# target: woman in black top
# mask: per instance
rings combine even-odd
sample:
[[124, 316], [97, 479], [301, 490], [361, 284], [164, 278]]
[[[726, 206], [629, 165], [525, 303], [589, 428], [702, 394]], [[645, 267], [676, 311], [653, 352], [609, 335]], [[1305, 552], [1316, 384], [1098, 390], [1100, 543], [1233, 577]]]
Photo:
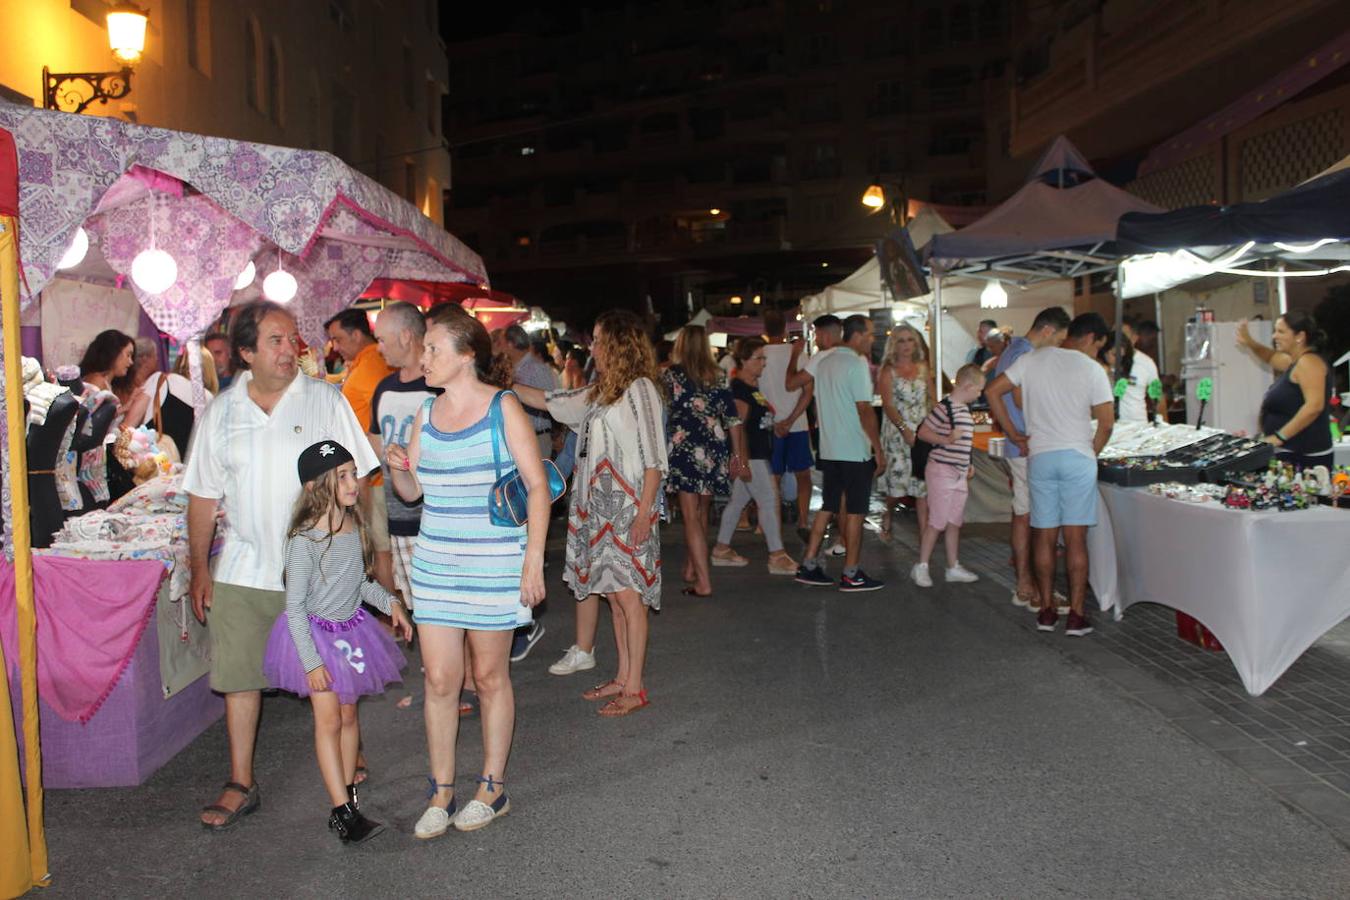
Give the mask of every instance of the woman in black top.
[[1245, 322], [1240, 324], [1238, 335], [1239, 343], [1249, 348], [1272, 366], [1279, 375], [1266, 393], [1261, 406], [1261, 426], [1266, 440], [1275, 446], [1277, 459], [1302, 467], [1331, 464], [1333, 453], [1329, 414], [1329, 399], [1333, 390], [1332, 371], [1318, 352], [1323, 346], [1322, 334], [1312, 316], [1303, 311], [1290, 311], [1281, 316], [1275, 323], [1273, 349], [1260, 344], [1250, 337]]
[[781, 503], [771, 465], [775, 415], [771, 405], [759, 388], [759, 380], [765, 366], [765, 342], [756, 336], [741, 339], [736, 348], [737, 374], [731, 388], [737, 416], [743, 423], [748, 464], [737, 467], [739, 471], [733, 483], [730, 501], [723, 511], [717, 543], [710, 554], [714, 565], [745, 566], [749, 561], [733, 550], [730, 544], [742, 511], [752, 499], [757, 504], [760, 522], [769, 551], [768, 570], [770, 574], [795, 575], [798, 564], [784, 550], [781, 533]]

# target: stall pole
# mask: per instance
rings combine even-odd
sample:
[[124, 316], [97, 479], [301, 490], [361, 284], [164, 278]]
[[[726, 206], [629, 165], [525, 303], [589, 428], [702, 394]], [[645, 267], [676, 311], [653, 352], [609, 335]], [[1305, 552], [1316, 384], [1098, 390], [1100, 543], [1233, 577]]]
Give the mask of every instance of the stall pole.
[[1113, 373], [1113, 382], [1122, 377], [1123, 354], [1120, 350], [1123, 346], [1124, 336], [1123, 332], [1124, 306], [1122, 275], [1121, 267], [1118, 263], [1116, 270], [1113, 289], [1115, 305], [1115, 322], [1114, 326], [1116, 355], [1116, 362]]
[[[24, 407], [22, 390], [17, 230], [14, 215], [0, 215], [0, 327], [3, 331], [5, 378], [5, 408], [10, 465], [14, 584], [25, 761], [27, 815], [10, 813], [7, 807], [18, 800], [17, 792], [3, 791], [8, 800], [0, 802], [0, 846], [8, 853], [28, 852], [22, 866], [4, 866], [6, 872], [18, 868], [24, 884], [19, 893], [50, 883], [43, 817], [42, 770], [39, 739], [34, 592], [28, 498]], [[17, 760], [17, 748], [5, 758]], [[26, 820], [27, 837], [20, 833]]]
[[1165, 363], [1165, 340], [1166, 336], [1163, 321], [1161, 293], [1154, 293], [1154, 323], [1158, 326], [1157, 345], [1158, 358], [1156, 361], [1158, 369], [1160, 375], [1165, 374], [1166, 370]]
[[942, 309], [941, 300], [942, 274], [934, 270], [933, 285], [933, 296], [931, 313], [934, 367], [935, 391], [935, 401], [942, 398], [945, 379], [943, 367], [942, 334]]
[[1277, 281], [1278, 307], [1280, 316], [1284, 316], [1288, 311], [1287, 283], [1285, 274], [1286, 270], [1286, 265], [1284, 261], [1279, 261], [1277, 268], [1278, 273]]

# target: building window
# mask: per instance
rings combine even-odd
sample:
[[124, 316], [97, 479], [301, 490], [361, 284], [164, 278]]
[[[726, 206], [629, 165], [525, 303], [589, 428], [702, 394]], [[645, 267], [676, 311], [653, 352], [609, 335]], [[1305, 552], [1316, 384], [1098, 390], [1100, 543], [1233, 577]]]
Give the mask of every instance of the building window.
[[902, 157], [898, 139], [892, 138], [884, 138], [877, 141], [873, 148], [869, 161], [869, 170], [876, 173], [891, 173], [900, 171], [902, 167]]
[[262, 36], [258, 29], [258, 22], [251, 16], [244, 23], [244, 88], [250, 107], [262, 112], [262, 90], [259, 90], [259, 83], [263, 79], [258, 77], [262, 69]]
[[987, 40], [997, 39], [1003, 36], [1004, 30], [1004, 15], [1003, 6], [1000, 0], [984, 0], [980, 5], [978, 25], [980, 40]]
[[952, 43], [966, 43], [974, 40], [975, 34], [974, 20], [970, 6], [965, 3], [958, 3], [950, 10], [949, 25], [949, 36]]
[[434, 136], [440, 136], [440, 130], [439, 115], [442, 95], [440, 87], [433, 81], [429, 80], [425, 82], [426, 104], [426, 119], [428, 131]]
[[904, 82], [897, 80], [888, 80], [875, 83], [873, 95], [868, 105], [868, 114], [873, 117], [897, 114], [905, 112], [908, 106], [908, 97]]
[[417, 189], [418, 183], [416, 162], [409, 160], [405, 160], [404, 171], [404, 198], [413, 205], [417, 205]]
[[968, 101], [968, 89], [973, 80], [973, 73], [969, 66], [946, 66], [932, 69], [928, 74], [928, 84], [931, 104], [936, 107], [964, 104]]
[[210, 13], [209, 0], [185, 0], [185, 41], [188, 62], [191, 67], [202, 74], [210, 76]]
[[413, 56], [410, 46], [405, 43], [402, 49], [402, 59], [403, 93], [405, 102], [409, 109], [414, 108], [415, 100], [415, 78]]
[[815, 142], [809, 147], [807, 155], [803, 165], [802, 175], [803, 179], [821, 179], [838, 177], [840, 173], [840, 165], [837, 153], [837, 145], [832, 141]]
[[274, 39], [268, 44], [267, 67], [267, 78], [268, 106], [267, 111], [272, 121], [279, 126], [283, 123], [284, 91], [283, 77], [284, 73], [282, 65], [280, 44]]
[[357, 98], [341, 84], [333, 81], [329, 93], [335, 113], [330, 116], [332, 137], [331, 150], [336, 156], [350, 163], [355, 157], [355, 138], [359, 112]]
[[929, 8], [924, 10], [920, 20], [919, 37], [920, 52], [944, 46], [944, 25], [941, 10], [934, 8]]
[[808, 124], [837, 121], [839, 117], [839, 107], [837, 87], [832, 84], [808, 86], [802, 93], [801, 110], [801, 121]]

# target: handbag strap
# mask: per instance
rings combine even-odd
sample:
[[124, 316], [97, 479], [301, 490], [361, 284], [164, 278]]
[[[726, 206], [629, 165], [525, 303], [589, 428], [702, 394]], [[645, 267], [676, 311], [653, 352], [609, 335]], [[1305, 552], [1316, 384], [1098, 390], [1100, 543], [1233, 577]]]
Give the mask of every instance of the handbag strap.
[[153, 394], [153, 419], [158, 439], [163, 437], [164, 433], [163, 425], [162, 404], [160, 393], [161, 388], [164, 388], [167, 396], [168, 390], [165, 380], [167, 376], [161, 372], [158, 376], [157, 382]]
[[502, 397], [507, 394], [514, 396], [514, 392], [502, 389], [494, 395], [489, 408], [489, 424], [492, 434], [492, 444], [495, 474], [495, 479], [500, 479], [502, 474], [501, 454], [499, 433], [503, 427], [501, 408]]

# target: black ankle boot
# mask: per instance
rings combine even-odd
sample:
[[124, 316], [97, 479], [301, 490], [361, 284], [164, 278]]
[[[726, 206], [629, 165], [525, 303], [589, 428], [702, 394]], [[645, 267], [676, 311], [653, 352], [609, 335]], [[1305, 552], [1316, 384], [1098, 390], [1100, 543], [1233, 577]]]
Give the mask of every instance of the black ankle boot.
[[343, 843], [361, 843], [381, 832], [384, 826], [380, 823], [368, 819], [350, 803], [333, 808], [329, 823], [330, 829], [335, 830]]
[[348, 803], [355, 809], [359, 810], [360, 808], [357, 785], [355, 784], [348, 784], [347, 789]]

